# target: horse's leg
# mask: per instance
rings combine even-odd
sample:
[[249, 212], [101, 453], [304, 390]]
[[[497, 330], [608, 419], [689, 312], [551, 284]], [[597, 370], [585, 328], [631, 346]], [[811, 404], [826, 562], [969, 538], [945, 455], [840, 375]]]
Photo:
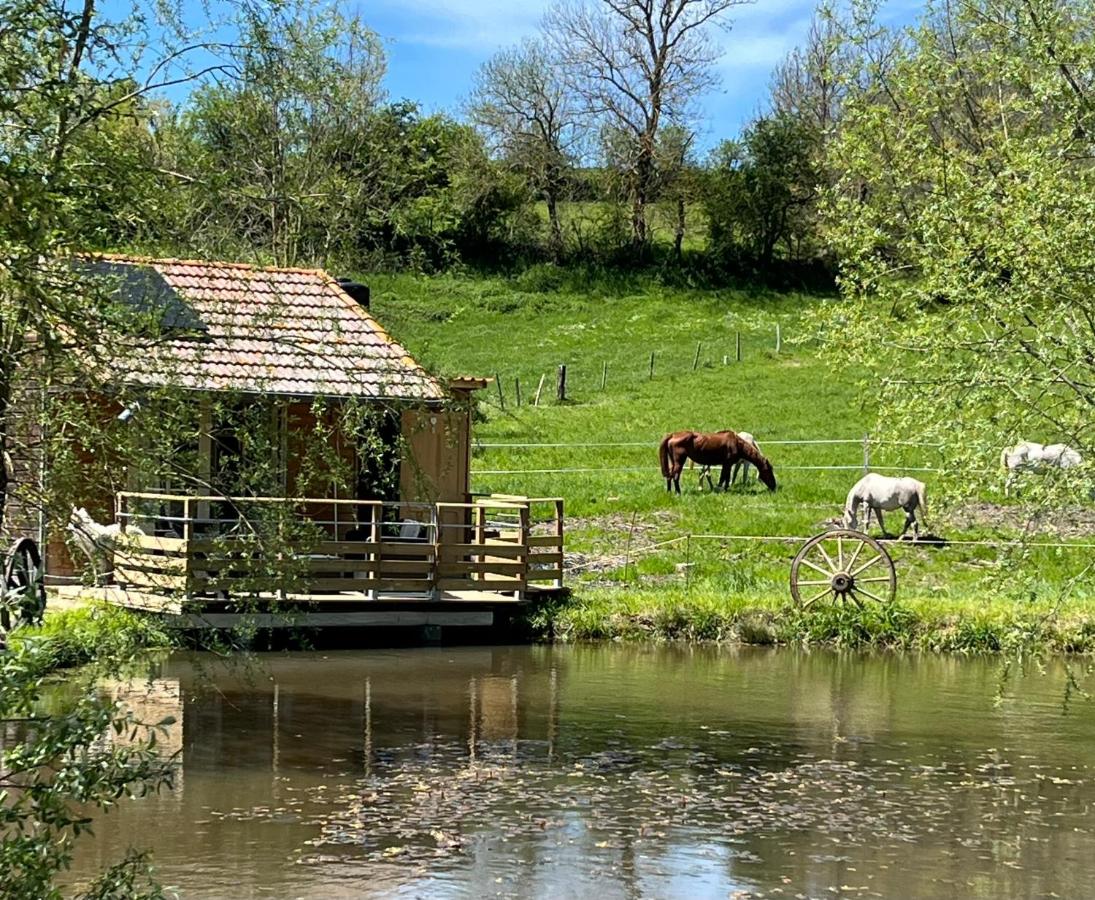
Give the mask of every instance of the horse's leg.
[[732, 484], [732, 467], [728, 464], [724, 464], [721, 468], [720, 473], [719, 488], [728, 492]]
[[882, 508], [880, 507], [874, 510], [875, 514], [877, 520], [883, 537], [887, 537], [891, 536], [887, 532], [885, 527]]
[[898, 536], [898, 539], [904, 539], [910, 527], [915, 521], [915, 516], [912, 510], [906, 510], [906, 518], [902, 530]]

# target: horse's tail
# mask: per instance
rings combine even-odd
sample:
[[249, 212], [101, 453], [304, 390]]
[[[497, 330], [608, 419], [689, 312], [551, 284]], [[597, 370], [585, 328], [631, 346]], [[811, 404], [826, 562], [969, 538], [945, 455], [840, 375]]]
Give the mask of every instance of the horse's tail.
[[927, 523], [926, 518], [927, 514], [926, 493], [926, 489], [924, 483], [917, 481], [916, 493], [918, 504], [918, 508], [920, 515], [920, 520], [927, 528]]
[[662, 476], [667, 479], [670, 477], [669, 458], [669, 447], [670, 435], [666, 435], [661, 442], [659, 446], [659, 459]]
[[1008, 460], [1010, 453], [1013, 448], [1006, 447], [1001, 451], [1000, 462], [1001, 468], [1006, 470], [1010, 467], [1008, 465]]

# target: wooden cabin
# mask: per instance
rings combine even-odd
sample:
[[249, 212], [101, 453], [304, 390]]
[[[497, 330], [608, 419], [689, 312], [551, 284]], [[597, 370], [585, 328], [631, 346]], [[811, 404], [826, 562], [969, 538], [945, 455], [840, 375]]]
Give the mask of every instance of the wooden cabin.
[[[106, 396], [92, 396], [123, 429], [160, 412], [156, 393], [171, 389], [192, 414], [193, 433], [179, 435], [177, 452], [190, 454], [192, 475], [177, 483], [163, 473], [152, 477], [134, 463], [124, 475], [124, 490], [92, 487], [72, 504], [85, 507], [101, 522], [112, 519], [124, 532], [114, 553], [112, 581], [103, 592], [126, 605], [181, 611], [216, 608], [228, 613], [235, 598], [306, 599], [339, 605], [403, 598], [428, 600], [523, 599], [531, 587], [561, 587], [563, 522], [560, 499], [472, 495], [470, 477], [473, 395], [488, 381], [468, 376], [443, 383], [419, 365], [370, 313], [368, 288], [314, 270], [258, 267], [244, 264], [106, 256], [82, 264], [111, 282], [131, 307], [158, 312], [159, 332], [140, 353], [111, 357], [95, 382], [126, 384], [128, 397], [147, 389], [149, 399], [125, 405]], [[266, 432], [263, 491], [231, 483], [250, 452], [238, 422], [257, 418]], [[58, 528], [47, 539], [47, 582], [71, 579], [84, 566]], [[288, 545], [267, 551], [251, 523], [277, 521], [278, 534], [289, 534]], [[318, 449], [348, 477], [324, 483], [312, 458]], [[349, 406], [367, 412], [352, 429], [346, 424]], [[271, 567], [272, 556], [285, 563], [284, 572]]]

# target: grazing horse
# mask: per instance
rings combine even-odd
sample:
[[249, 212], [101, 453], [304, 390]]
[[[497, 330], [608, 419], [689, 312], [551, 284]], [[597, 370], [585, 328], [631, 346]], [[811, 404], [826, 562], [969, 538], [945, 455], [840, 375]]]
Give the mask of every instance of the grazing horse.
[[[732, 464], [728, 487], [732, 487], [740, 473], [742, 486], [747, 485], [749, 478], [749, 471], [753, 465], [743, 458]], [[707, 465], [702, 467], [699, 477], [701, 488], [705, 480], [710, 488], [714, 490], [715, 486], [710, 476], [711, 466]], [[747, 432], [736, 432], [740, 441], [751, 445], [760, 453], [760, 448], [753, 435]]]
[[844, 510], [843, 523], [846, 528], [858, 529], [857, 518], [859, 507], [865, 504], [867, 508], [864, 531], [869, 530], [870, 520], [873, 511], [884, 536], [886, 532], [882, 512], [900, 509], [906, 510], [906, 520], [900, 536], [904, 536], [912, 525], [915, 537], [919, 536], [919, 523], [916, 512], [919, 508], [921, 515], [926, 517], [925, 485], [918, 480], [908, 477], [891, 477], [869, 472], [855, 484], [847, 496]]
[[1082, 465], [1082, 458], [1078, 452], [1064, 444], [1044, 445], [1029, 441], [1021, 441], [1011, 447], [1005, 448], [1001, 454], [1001, 465], [1007, 472], [1005, 483], [1005, 496], [1010, 495], [1010, 490], [1021, 472], [1025, 471], [1042, 472], [1049, 468], [1067, 469]]
[[659, 458], [662, 475], [666, 480], [666, 489], [680, 494], [680, 478], [686, 460], [690, 459], [702, 466], [721, 466], [719, 488], [729, 487], [733, 465], [741, 461], [747, 461], [757, 468], [759, 479], [773, 492], [777, 487], [771, 463], [759, 452], [754, 443], [744, 441], [734, 431], [721, 431], [713, 434], [682, 431], [666, 435], [659, 447]]

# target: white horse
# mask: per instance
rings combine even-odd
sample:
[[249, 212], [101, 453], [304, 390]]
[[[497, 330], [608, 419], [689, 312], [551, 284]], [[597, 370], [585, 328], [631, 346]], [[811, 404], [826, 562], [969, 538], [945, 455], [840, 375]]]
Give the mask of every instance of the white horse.
[[[746, 460], [740, 459], [732, 465], [728, 487], [732, 486], [736, 480], [740, 471], [743, 486], [748, 485], [748, 476], [750, 469], [756, 468]], [[714, 485], [710, 475], [711, 466], [703, 466], [699, 476], [699, 485], [702, 489], [705, 479], [712, 492], [714, 489]], [[745, 442], [750, 444], [759, 452], [760, 448], [753, 435], [747, 432], [737, 432], [737, 436]]]
[[859, 480], [848, 493], [844, 510], [843, 525], [856, 530], [859, 506], [866, 505], [867, 509], [863, 530], [868, 530], [873, 511], [884, 536], [886, 532], [882, 512], [904, 509], [906, 513], [906, 520], [900, 535], [902, 538], [911, 526], [915, 537], [919, 535], [919, 521], [916, 513], [919, 508], [922, 517], [926, 517], [925, 484], [911, 477], [890, 477], [870, 472]]
[[[99, 582], [100, 574], [108, 574], [113, 566], [113, 556], [123, 535], [120, 524], [101, 525], [92, 518], [85, 508], [74, 507], [67, 527], [76, 545], [88, 558], [95, 582]], [[127, 532], [144, 534], [143, 529], [131, 523], [127, 528]]]
[[1011, 447], [1005, 448], [1001, 454], [1001, 465], [1007, 472], [1005, 483], [1005, 496], [1010, 495], [1011, 489], [1022, 471], [1043, 472], [1051, 468], [1066, 469], [1080, 466], [1083, 461], [1079, 453], [1071, 447], [1061, 443], [1045, 445], [1029, 441], [1021, 441]]

